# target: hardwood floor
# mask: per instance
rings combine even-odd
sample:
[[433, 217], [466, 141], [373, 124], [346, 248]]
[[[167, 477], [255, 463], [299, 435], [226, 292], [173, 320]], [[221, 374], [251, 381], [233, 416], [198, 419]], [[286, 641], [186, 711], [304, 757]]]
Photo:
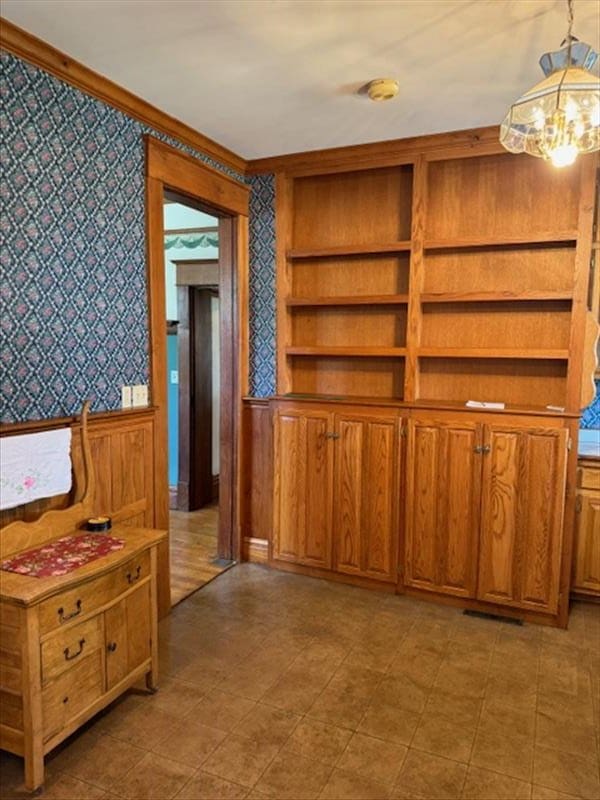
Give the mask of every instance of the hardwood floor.
[[172, 607], [228, 568], [214, 562], [217, 556], [218, 502], [197, 511], [191, 512], [170, 511], [171, 601]]

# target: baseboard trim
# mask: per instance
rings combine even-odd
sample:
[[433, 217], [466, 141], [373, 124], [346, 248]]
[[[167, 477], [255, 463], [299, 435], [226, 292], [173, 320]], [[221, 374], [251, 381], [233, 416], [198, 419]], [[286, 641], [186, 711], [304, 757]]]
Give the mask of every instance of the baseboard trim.
[[269, 558], [268, 556], [269, 544], [268, 540], [251, 537], [243, 537], [242, 559], [245, 561], [264, 564], [268, 563]]

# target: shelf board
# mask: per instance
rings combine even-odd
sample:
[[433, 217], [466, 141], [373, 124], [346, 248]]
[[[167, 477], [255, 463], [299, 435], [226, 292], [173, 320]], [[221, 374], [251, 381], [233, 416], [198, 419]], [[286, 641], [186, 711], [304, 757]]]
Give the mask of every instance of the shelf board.
[[564, 349], [516, 349], [472, 348], [423, 347], [422, 347], [418, 351], [418, 357], [443, 358], [470, 358], [544, 360], [568, 360], [569, 354], [568, 350]]
[[356, 244], [341, 245], [321, 248], [292, 249], [287, 252], [287, 257], [291, 259], [302, 259], [328, 257], [351, 255], [366, 255], [405, 252], [410, 251], [411, 247], [411, 240], [384, 243]]
[[565, 291], [530, 291], [518, 292], [507, 291], [503, 292], [463, 292], [423, 293], [420, 298], [422, 303], [461, 303], [527, 301], [572, 301], [572, 293]]
[[407, 355], [405, 347], [351, 346], [291, 346], [286, 348], [286, 355], [291, 356], [364, 357], [398, 357]]
[[364, 295], [338, 296], [288, 297], [286, 300], [286, 305], [296, 307], [333, 306], [374, 305], [402, 305], [408, 303], [408, 294], [395, 294], [393, 295]]
[[482, 248], [498, 246], [548, 244], [575, 242], [578, 235], [577, 228], [563, 231], [549, 231], [530, 234], [523, 236], [497, 236], [431, 240], [424, 240], [424, 250], [437, 250], [471, 248]]

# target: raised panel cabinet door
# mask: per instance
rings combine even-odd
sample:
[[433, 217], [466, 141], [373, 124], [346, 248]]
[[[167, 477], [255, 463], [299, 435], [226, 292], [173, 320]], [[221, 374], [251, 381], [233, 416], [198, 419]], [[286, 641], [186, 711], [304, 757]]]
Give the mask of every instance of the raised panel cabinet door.
[[274, 520], [273, 559], [326, 568], [331, 568], [332, 460], [332, 414], [325, 412], [285, 411], [277, 412], [275, 420], [274, 455]]
[[600, 492], [579, 492], [577, 500], [575, 564], [573, 590], [600, 595]]
[[405, 553], [405, 584], [417, 588], [463, 597], [474, 597], [476, 592], [481, 478], [481, 427], [478, 423], [410, 420], [408, 434]]
[[336, 571], [393, 582], [397, 581], [398, 539], [398, 507], [400, 496], [398, 462], [398, 438], [400, 421], [396, 418], [372, 417], [358, 415], [336, 415], [336, 432], [334, 480], [334, 541], [335, 567]]
[[134, 670], [148, 660], [151, 654], [151, 610], [150, 583], [147, 582], [105, 611], [105, 636], [107, 689], [114, 687]]
[[491, 425], [484, 428], [485, 451], [483, 463], [482, 512], [478, 596], [481, 600], [551, 613], [556, 613], [558, 602], [568, 433], [567, 429], [525, 428]]

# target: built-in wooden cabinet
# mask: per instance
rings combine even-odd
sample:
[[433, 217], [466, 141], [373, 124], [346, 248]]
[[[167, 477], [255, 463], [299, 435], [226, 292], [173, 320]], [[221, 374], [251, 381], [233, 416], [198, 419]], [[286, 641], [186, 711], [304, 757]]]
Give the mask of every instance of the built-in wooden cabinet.
[[275, 510], [273, 548], [273, 557], [279, 560], [327, 569], [331, 567], [332, 506], [333, 450], [333, 414], [326, 411], [289, 409], [277, 414], [275, 419], [274, 458]]
[[581, 459], [578, 467], [574, 564], [572, 589], [579, 594], [594, 597], [600, 597], [600, 459]]
[[312, 406], [288, 407], [284, 404], [276, 411], [274, 438], [275, 514], [272, 556], [275, 561], [289, 562], [392, 583], [397, 581], [398, 558], [399, 438], [401, 423], [399, 415], [391, 411], [335, 412], [331, 406], [316, 410]]
[[[539, 159], [508, 154], [496, 140], [475, 131], [361, 148], [364, 159], [354, 149], [286, 157], [276, 161], [277, 345], [277, 389], [271, 405], [275, 412], [275, 504], [272, 564], [318, 567], [342, 580], [370, 579], [388, 587], [399, 574], [398, 590], [481, 609], [566, 625], [574, 517], [575, 451], [567, 451], [570, 438], [575, 448], [586, 349], [591, 349], [595, 331], [587, 310], [597, 163], [593, 157], [579, 158], [574, 166], [559, 170]], [[579, 550], [587, 554], [593, 506], [581, 499]]]
[[334, 476], [333, 489], [334, 521], [334, 566], [337, 572], [396, 583], [397, 579], [398, 561], [398, 466], [399, 434], [401, 422], [397, 414], [378, 415], [355, 411], [335, 414]]
[[558, 603], [566, 477], [566, 466], [569, 432], [564, 429], [537, 427], [520, 427], [493, 423], [484, 428], [484, 455], [483, 460], [481, 543], [479, 563], [478, 597], [482, 600], [551, 613], [556, 613]]
[[469, 598], [476, 596], [478, 540], [479, 532], [482, 436], [482, 424], [459, 419], [443, 422], [434, 419], [410, 420], [408, 434], [405, 553], [405, 584], [417, 588]]

